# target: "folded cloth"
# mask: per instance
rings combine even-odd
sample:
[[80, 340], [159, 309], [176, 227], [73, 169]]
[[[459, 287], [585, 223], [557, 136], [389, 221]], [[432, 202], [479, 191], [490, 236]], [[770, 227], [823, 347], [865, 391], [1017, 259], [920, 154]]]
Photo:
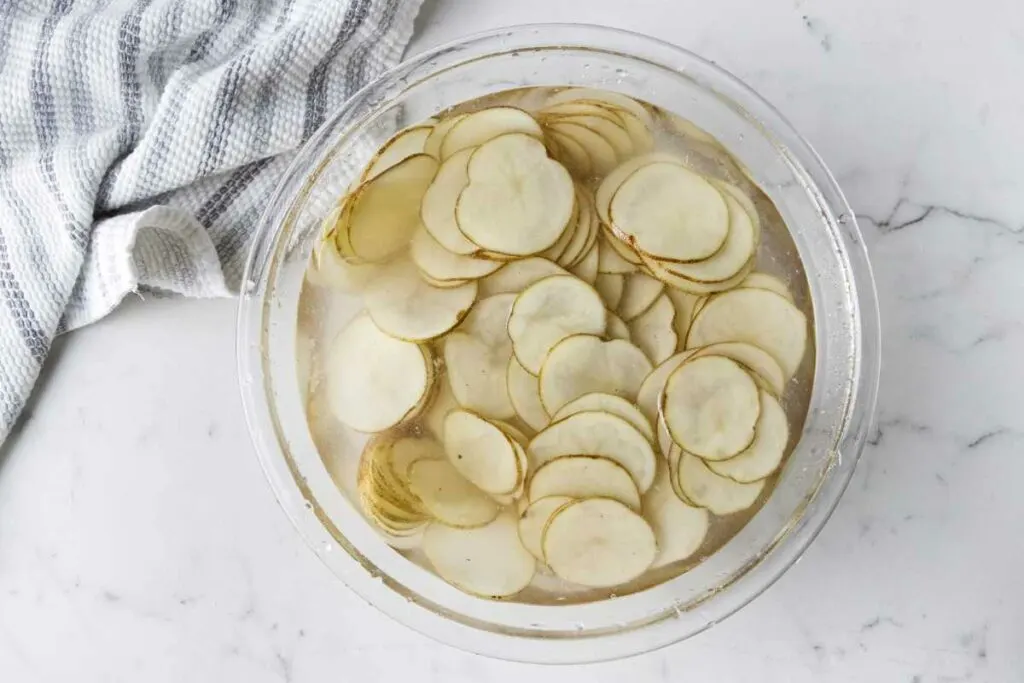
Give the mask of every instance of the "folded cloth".
[[250, 235], [265, 203], [295, 149], [352, 93], [398, 61], [410, 37], [420, 0], [0, 0], [0, 427], [0, 442], [8, 434], [28, 396], [55, 335], [104, 317], [129, 291], [150, 290], [199, 297], [229, 296], [238, 289]]

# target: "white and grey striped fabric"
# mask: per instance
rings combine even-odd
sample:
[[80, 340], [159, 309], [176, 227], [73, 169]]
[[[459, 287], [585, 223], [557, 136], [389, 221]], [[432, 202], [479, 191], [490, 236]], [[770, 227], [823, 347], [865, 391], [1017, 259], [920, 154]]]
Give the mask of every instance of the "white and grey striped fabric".
[[7, 435], [25, 402], [55, 335], [104, 317], [129, 291], [152, 290], [199, 297], [228, 296], [238, 289], [251, 229], [294, 150], [354, 91], [398, 61], [410, 37], [421, 0], [0, 0], [0, 442]]

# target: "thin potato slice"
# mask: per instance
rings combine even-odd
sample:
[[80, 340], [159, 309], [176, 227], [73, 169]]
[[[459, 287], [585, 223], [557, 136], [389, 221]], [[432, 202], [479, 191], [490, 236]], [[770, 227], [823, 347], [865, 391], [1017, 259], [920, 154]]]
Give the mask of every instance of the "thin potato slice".
[[486, 525], [498, 515], [499, 509], [494, 500], [463, 477], [447, 459], [440, 460], [422, 459], [412, 464], [409, 469], [409, 488], [422, 502], [427, 511], [437, 520], [446, 525], [459, 528], [470, 528]]
[[562, 165], [548, 157], [544, 145], [536, 139], [524, 134], [501, 135], [477, 148], [473, 153], [468, 166], [469, 183], [459, 197], [456, 208], [456, 218], [459, 228], [468, 239], [484, 249], [514, 256], [524, 256], [540, 253], [555, 243], [569, 222], [575, 202], [572, 178]]
[[699, 299], [697, 295], [671, 287], [666, 287], [665, 293], [671, 301], [675, 309], [675, 315], [673, 321], [673, 326], [677, 336], [677, 350], [683, 349], [691, 320]]
[[640, 169], [654, 163], [667, 163], [682, 164], [681, 160], [674, 156], [663, 153], [649, 153], [628, 160], [617, 167], [603, 179], [595, 194], [595, 208], [602, 222], [606, 225], [611, 225], [611, 216], [609, 210], [613, 197], [624, 182]]
[[404, 160], [414, 155], [423, 153], [425, 143], [433, 129], [433, 125], [416, 125], [404, 129], [400, 131], [382, 145], [368, 165], [361, 177], [361, 182], [373, 178]]
[[437, 380], [437, 390], [423, 416], [424, 423], [429, 431], [439, 440], [443, 440], [443, 430], [444, 420], [449, 412], [460, 407], [452, 390], [448, 375], [444, 375]]
[[526, 587], [532, 579], [536, 568], [536, 560], [523, 546], [519, 539], [517, 518], [513, 512], [507, 510], [485, 526], [473, 529], [457, 529], [441, 524], [430, 524], [424, 532], [422, 545], [425, 555], [440, 577], [464, 591], [481, 597], [498, 598], [513, 595]]
[[641, 498], [636, 486], [628, 471], [616, 462], [607, 458], [587, 455], [559, 457], [544, 464], [532, 475], [528, 488], [528, 495], [531, 500], [538, 500], [551, 496], [568, 496], [572, 498], [586, 498], [601, 497], [616, 500], [636, 511], [641, 509]]
[[621, 258], [637, 267], [639, 271], [644, 264], [643, 256], [636, 252], [634, 248], [624, 242], [610, 229], [606, 226], [601, 226], [601, 233], [608, 238], [608, 244]]
[[803, 313], [784, 298], [773, 292], [754, 288], [734, 290], [711, 298], [693, 320], [686, 344], [688, 348], [720, 342], [733, 341], [745, 342], [762, 348], [777, 360], [788, 378], [794, 375], [804, 355], [807, 338], [807, 320]]
[[571, 272], [585, 282], [591, 285], [595, 285], [599, 274], [599, 250], [596, 243], [596, 234], [595, 237], [595, 242], [588, 250], [580, 262], [570, 268]]
[[608, 315], [606, 334], [607, 339], [618, 339], [631, 342], [631, 332], [629, 326], [620, 318], [609, 310]]
[[335, 240], [327, 239], [315, 250], [312, 262], [312, 267], [307, 270], [306, 277], [309, 282], [318, 286], [335, 289], [348, 293], [358, 293], [380, 273], [381, 266], [373, 263], [353, 263], [346, 260], [338, 251]]
[[771, 354], [756, 346], [742, 342], [722, 342], [691, 350], [693, 357], [709, 355], [717, 355], [726, 357], [735, 361], [752, 373], [755, 382], [761, 383], [776, 396], [781, 396], [784, 390], [786, 382], [786, 377], [781, 367]]
[[619, 416], [628, 422], [644, 435], [653, 445], [655, 441], [655, 434], [651, 423], [645, 415], [633, 403], [613, 394], [594, 392], [582, 396], [564, 405], [552, 418], [553, 423], [559, 421], [577, 413], [595, 411], [607, 412]]
[[447, 159], [440, 166], [435, 177], [423, 196], [420, 213], [423, 226], [440, 245], [454, 254], [471, 255], [478, 253], [481, 249], [468, 239], [459, 229], [456, 220], [456, 206], [459, 196], [469, 183], [468, 166], [473, 150], [465, 150]]
[[555, 275], [568, 275], [564, 269], [546, 259], [538, 257], [531, 257], [508, 263], [493, 274], [484, 278], [480, 282], [480, 298], [488, 297], [498, 294], [513, 293], [517, 294], [533, 284], [545, 278]]
[[789, 430], [787, 416], [776, 398], [766, 391], [760, 391], [761, 409], [753, 442], [747, 449], [736, 456], [727, 460], [706, 463], [715, 473], [742, 483], [750, 483], [770, 476], [780, 465], [784, 456], [789, 439]]
[[389, 463], [392, 470], [407, 488], [409, 480], [409, 469], [414, 463], [424, 459], [441, 459], [445, 457], [445, 453], [440, 443], [431, 438], [415, 437], [401, 437], [390, 446]]
[[515, 107], [492, 107], [468, 114], [452, 126], [444, 138], [440, 148], [440, 159], [446, 159], [465, 149], [474, 148], [505, 134], [520, 133], [531, 136], [539, 140], [544, 137], [540, 126], [529, 113]]
[[634, 401], [643, 380], [653, 368], [644, 353], [632, 343], [615, 339], [607, 341], [597, 336], [581, 334], [564, 338], [552, 348], [543, 364], [540, 374], [540, 393], [542, 402], [549, 413], [554, 414], [570, 401], [592, 392], [610, 393]]
[[682, 458], [684, 451], [668, 437], [662, 437], [663, 434], [667, 434], [667, 428], [665, 428], [663, 422], [659, 422], [659, 440], [664, 439], [668, 442], [662, 446], [668, 446], [662, 451], [667, 454], [665, 459], [669, 469], [670, 483], [673, 491], [678, 499], [684, 503], [692, 507], [702, 507], [695, 504], [686, 494], [680, 485], [679, 476], [679, 471]]
[[615, 239], [608, 237], [603, 230], [597, 242], [599, 250], [599, 273], [608, 274], [628, 275], [637, 271], [639, 267], [623, 257], [612, 244]]
[[573, 500], [567, 496], [552, 496], [531, 501], [520, 516], [518, 531], [520, 540], [525, 548], [539, 561], [544, 562], [543, 549], [541, 544], [544, 529], [551, 516], [562, 506]]
[[325, 375], [327, 402], [336, 418], [356, 431], [371, 433], [382, 431], [401, 422], [414, 414], [429, 393], [433, 379], [429, 353], [417, 344], [396, 339], [381, 331], [366, 314], [354, 318], [330, 345], [325, 364]]
[[618, 162], [618, 156], [615, 149], [607, 139], [586, 127], [566, 121], [549, 124], [549, 128], [565, 137], [573, 140], [580, 144], [586, 151], [592, 163], [593, 171], [599, 175], [603, 175], [615, 167]]
[[523, 368], [514, 357], [509, 360], [507, 375], [507, 382], [510, 399], [517, 415], [531, 428], [536, 431], [540, 431], [549, 424], [550, 419], [540, 398], [539, 379]]
[[444, 429], [444, 450], [455, 469], [472, 484], [485, 492], [493, 494], [508, 494], [515, 491], [522, 479], [517, 453], [509, 436], [498, 426], [469, 411], [459, 410], [450, 413], [446, 419]]
[[441, 160], [441, 149], [444, 139], [450, 130], [466, 116], [466, 114], [456, 114], [444, 118], [434, 125], [434, 129], [425, 141], [424, 146], [424, 153], [428, 154], [436, 159]]
[[572, 101], [545, 107], [538, 113], [538, 117], [545, 121], [549, 119], [556, 120], [563, 117], [596, 116], [618, 124], [622, 121], [614, 109], [594, 102]]
[[632, 139], [626, 131], [621, 119], [613, 120], [602, 116], [586, 115], [579, 115], [551, 119], [555, 121], [564, 122], [582, 126], [599, 135], [611, 146], [619, 159], [627, 158], [635, 152]]
[[691, 557], [701, 546], [707, 534], [709, 526], [709, 516], [707, 510], [684, 503], [675, 493], [671, 481], [671, 474], [667, 462], [659, 460], [658, 469], [654, 483], [643, 499], [643, 514], [654, 531], [658, 546], [658, 553], [652, 567], [661, 567]]
[[603, 301], [592, 287], [572, 276], [564, 275], [548, 277], [529, 286], [518, 295], [509, 315], [507, 328], [514, 354], [522, 366], [532, 374], [539, 375], [542, 366], [550, 351], [558, 342], [574, 334], [603, 334], [606, 326], [606, 311]]
[[455, 327], [468, 313], [477, 296], [477, 285], [473, 283], [451, 288], [437, 288], [424, 281], [411, 261], [403, 258], [384, 266], [380, 274], [366, 286], [364, 298], [368, 314], [379, 329], [391, 336], [408, 341], [424, 341], [438, 337]]
[[378, 262], [386, 260], [406, 247], [420, 222], [420, 205], [424, 194], [434, 178], [438, 167], [437, 161], [426, 154], [418, 154], [407, 158], [364, 183], [352, 193], [347, 210], [347, 240], [355, 256], [367, 262]]
[[778, 278], [767, 273], [761, 272], [755, 272], [750, 274], [740, 283], [739, 287], [744, 288], [749, 288], [764, 289], [775, 293], [781, 296], [791, 303], [793, 303], [793, 296], [787, 285]]
[[748, 373], [736, 362], [721, 356], [706, 356], [690, 359], [671, 374], [665, 386], [661, 410], [673, 440], [686, 450], [708, 460], [724, 460], [741, 452], [751, 444], [760, 409], [760, 404], [757, 386]]
[[592, 200], [586, 191], [577, 186], [577, 198], [578, 216], [569, 241], [558, 260], [561, 265], [568, 267], [576, 264], [586, 253], [589, 246], [596, 238], [595, 231], [599, 228], [594, 220]]
[[644, 273], [634, 273], [625, 277], [623, 292], [621, 299], [616, 309], [619, 316], [628, 323], [650, 308], [664, 291], [665, 287], [664, 283]]
[[652, 565], [658, 550], [655, 536], [650, 526], [643, 518], [618, 501], [600, 498], [592, 498], [571, 503], [558, 509], [547, 523], [542, 540], [543, 553], [548, 565], [556, 575], [568, 581], [590, 587], [609, 587], [628, 582], [638, 577]]
[[455, 253], [445, 248], [422, 227], [414, 233], [410, 247], [410, 255], [419, 270], [434, 281], [448, 282], [478, 279], [497, 271], [503, 263]]
[[678, 344], [678, 337], [675, 330], [674, 321], [676, 313], [671, 300], [666, 294], [661, 294], [649, 308], [629, 322], [630, 336], [634, 344], [640, 348], [654, 364], [658, 364], [670, 357], [674, 352]]
[[549, 130], [548, 137], [556, 143], [560, 154], [555, 157], [577, 175], [585, 178], [590, 176], [594, 171], [593, 161], [584, 146], [573, 138], [562, 134], [557, 131]]
[[460, 405], [491, 419], [505, 419], [516, 415], [508, 393], [506, 369], [512, 356], [511, 342], [504, 328], [515, 298], [514, 294], [502, 294], [479, 300], [460, 328], [446, 337], [444, 343], [444, 356], [453, 394]]
[[578, 226], [579, 212], [579, 205], [575, 198], [571, 216], [567, 224], [555, 243], [550, 247], [542, 252], [540, 256], [547, 259], [564, 266], [565, 264], [562, 260], [564, 254], [573, 239]]
[[732, 278], [746, 266], [756, 252], [758, 244], [758, 236], [749, 216], [732, 196], [722, 193], [728, 207], [729, 229], [725, 242], [715, 254], [705, 260], [694, 263], [665, 263], [666, 270], [677, 275], [699, 282], [719, 282]]
[[713, 472], [702, 459], [693, 454], [684, 451], [679, 462], [678, 478], [680, 486], [685, 494], [694, 504], [707, 509], [714, 514], [722, 516], [734, 513], [748, 508], [756, 502], [765, 486], [765, 479], [750, 483], [739, 483], [727, 477], [721, 476]]
[[670, 270], [667, 262], [659, 261], [648, 256], [643, 255], [644, 264], [651, 274], [669, 286], [697, 295], [707, 295], [726, 291], [737, 287], [742, 281], [753, 269], [757, 256], [752, 257], [741, 269], [736, 275], [726, 280], [715, 282], [699, 282], [680, 275]]
[[653, 423], [658, 419], [660, 400], [669, 376], [696, 352], [692, 350], [677, 353], [665, 360], [652, 370], [643, 381], [637, 395], [637, 406], [649, 421]]
[[649, 489], [655, 474], [656, 456], [650, 443], [641, 432], [626, 420], [610, 413], [598, 412], [584, 412], [575, 414], [549, 426], [534, 437], [527, 448], [531, 467], [535, 470], [547, 462], [562, 456], [584, 454], [606, 457], [620, 464], [629, 472], [641, 493]]
[[597, 277], [594, 286], [605, 302], [606, 306], [611, 310], [616, 310], [621, 302], [624, 290], [626, 276], [612, 273], [600, 273]]
[[570, 102], [592, 102], [606, 105], [615, 110], [622, 109], [632, 114], [641, 120], [646, 126], [652, 126], [653, 120], [651, 114], [644, 105], [630, 97], [621, 93], [600, 89], [580, 87], [576, 88], [568, 88], [549, 97], [546, 103], [548, 107]]

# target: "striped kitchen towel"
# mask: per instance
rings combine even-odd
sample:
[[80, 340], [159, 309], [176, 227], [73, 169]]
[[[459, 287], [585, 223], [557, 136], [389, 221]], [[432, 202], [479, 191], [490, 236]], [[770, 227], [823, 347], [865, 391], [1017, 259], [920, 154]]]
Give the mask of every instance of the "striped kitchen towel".
[[147, 290], [199, 297], [229, 296], [238, 289], [251, 232], [291, 154], [352, 93], [398, 61], [410, 37], [421, 0], [0, 0], [0, 442], [8, 434], [24, 404], [55, 335], [104, 317], [128, 292]]

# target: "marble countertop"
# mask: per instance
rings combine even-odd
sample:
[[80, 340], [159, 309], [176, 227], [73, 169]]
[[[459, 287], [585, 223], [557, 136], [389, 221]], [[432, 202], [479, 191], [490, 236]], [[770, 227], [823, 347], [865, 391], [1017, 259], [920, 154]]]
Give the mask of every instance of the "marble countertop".
[[60, 681], [103, 682], [510, 681], [604, 682], [662, 680], [789, 683], [1024, 682], [1024, 358], [1024, 88], [1024, 5], [1010, 0], [973, 2], [808, 0], [688, 2], [657, 1], [441, 0], [425, 5], [412, 52], [473, 30], [528, 21], [586, 21], [640, 30], [695, 50], [737, 74], [775, 104], [818, 149], [841, 183], [862, 224], [875, 266], [884, 330], [879, 426], [833, 519], [800, 562], [757, 601], [710, 631], [682, 644], [621, 663], [554, 669], [492, 661], [444, 647], [387, 619], [347, 590], [307, 549], [277, 505], [252, 452], [235, 385], [234, 302], [130, 301], [107, 320], [61, 339], [18, 433], [0, 452], [0, 680], [21, 683]]

